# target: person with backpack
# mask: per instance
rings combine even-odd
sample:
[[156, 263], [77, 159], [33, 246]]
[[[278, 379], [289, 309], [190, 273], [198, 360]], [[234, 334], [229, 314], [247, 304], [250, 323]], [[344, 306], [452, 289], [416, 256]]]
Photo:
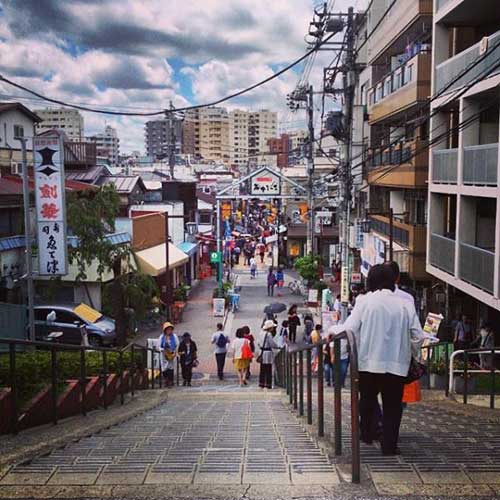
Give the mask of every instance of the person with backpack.
[[159, 343], [161, 354], [160, 358], [161, 370], [166, 382], [166, 387], [172, 387], [174, 384], [174, 374], [175, 360], [178, 354], [179, 340], [177, 336], [174, 332], [174, 325], [169, 322], [165, 322], [162, 327], [162, 333], [159, 339]]
[[268, 272], [267, 279], [267, 292], [268, 296], [274, 296], [274, 288], [276, 284], [277, 281], [276, 276], [272, 267], [270, 267]]
[[234, 366], [238, 374], [240, 387], [248, 385], [247, 380], [247, 370], [250, 364], [253, 354], [251, 349], [249, 340], [245, 339], [243, 328], [238, 328], [235, 335], [235, 339], [231, 343], [230, 350], [232, 354]]
[[225, 361], [227, 353], [227, 345], [230, 341], [228, 336], [224, 332], [224, 328], [222, 323], [217, 323], [217, 331], [213, 334], [211, 343], [214, 344], [214, 352], [216, 359], [217, 367], [217, 371], [219, 380], [223, 380], [224, 376], [224, 369]]
[[259, 387], [262, 388], [272, 389], [272, 370], [274, 358], [273, 349], [278, 349], [278, 346], [274, 340], [272, 333], [276, 326], [276, 324], [271, 320], [267, 320], [263, 325], [258, 344], [260, 349], [260, 353], [256, 361], [260, 364]]

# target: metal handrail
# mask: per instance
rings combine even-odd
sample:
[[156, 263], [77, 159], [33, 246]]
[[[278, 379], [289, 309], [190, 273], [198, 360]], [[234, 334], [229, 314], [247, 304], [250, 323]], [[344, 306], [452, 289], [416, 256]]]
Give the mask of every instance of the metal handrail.
[[[496, 373], [500, 371], [495, 369], [494, 358], [495, 354], [500, 354], [500, 347], [498, 346], [490, 348], [480, 348], [460, 350], [453, 351], [449, 361], [449, 371], [448, 390], [449, 394], [454, 393], [453, 388], [454, 373], [462, 373], [464, 378], [463, 399], [463, 403], [467, 405], [468, 397], [468, 374], [473, 373], [479, 373], [483, 374], [490, 373], [491, 379], [490, 402], [490, 408], [495, 409], [495, 389]], [[469, 355], [473, 354], [490, 354], [492, 357], [490, 370], [485, 370], [481, 369], [477, 370], [468, 368]], [[453, 364], [458, 354], [463, 356], [464, 369], [454, 369]]]
[[[318, 436], [324, 437], [324, 398], [323, 363], [323, 346], [328, 344], [332, 341], [324, 339], [320, 343], [309, 345], [292, 345], [285, 347], [278, 353], [279, 359], [277, 363], [280, 374], [279, 378], [286, 390], [290, 403], [302, 416], [304, 411], [304, 385], [302, 381], [304, 353], [306, 353], [306, 411], [308, 424], [312, 424], [312, 386], [311, 351], [317, 347], [318, 363], [317, 388]], [[359, 423], [359, 376], [357, 346], [354, 335], [351, 331], [343, 331], [333, 336], [335, 359], [340, 360], [340, 341], [346, 339], [350, 356], [351, 400], [351, 427], [352, 483], [360, 483], [360, 446]], [[342, 428], [341, 424], [342, 410], [340, 363], [335, 363], [334, 386], [334, 433], [335, 455], [342, 455]], [[297, 362], [299, 362], [299, 375], [297, 371]]]
[[[113, 353], [118, 354], [118, 359], [120, 386], [120, 404], [124, 405], [125, 393], [123, 379], [124, 373], [128, 368], [130, 375], [130, 383], [127, 389], [133, 397], [136, 389], [154, 389], [156, 375], [154, 367], [155, 355], [161, 356], [161, 351], [156, 349], [134, 343], [130, 343], [121, 348], [116, 348], [78, 345], [43, 341], [35, 341], [7, 338], [0, 338], [0, 344], [7, 344], [9, 348], [9, 372], [11, 395], [11, 411], [10, 417], [12, 433], [17, 434], [19, 430], [19, 405], [18, 388], [16, 372], [16, 358], [18, 351], [17, 346], [22, 346], [34, 348], [43, 348], [51, 352], [51, 385], [52, 421], [55, 426], [58, 422], [57, 391], [58, 374], [57, 369], [57, 352], [79, 352], [79, 381], [81, 389], [80, 404], [81, 415], [86, 416], [87, 411], [86, 396], [87, 377], [86, 372], [86, 351], [100, 352], [102, 356], [102, 372], [100, 376], [102, 387], [102, 407], [107, 410], [108, 398], [108, 388], [107, 384], [108, 376], [108, 354]], [[136, 387], [136, 380], [135, 375], [138, 368], [135, 355], [136, 351], [142, 352], [143, 369], [147, 369], [147, 355], [151, 354], [151, 374], [147, 373], [146, 378], [143, 382], [142, 387]], [[123, 356], [129, 350], [131, 354], [129, 367], [125, 367]], [[161, 369], [159, 375], [159, 386], [161, 389], [163, 383]], [[177, 362], [177, 386], [179, 383], [179, 368]]]

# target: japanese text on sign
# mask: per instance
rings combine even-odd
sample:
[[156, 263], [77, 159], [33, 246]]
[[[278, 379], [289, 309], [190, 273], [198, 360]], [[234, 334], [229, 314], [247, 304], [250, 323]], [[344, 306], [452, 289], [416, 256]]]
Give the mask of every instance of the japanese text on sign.
[[67, 253], [65, 217], [64, 182], [64, 171], [63, 146], [62, 139], [57, 136], [39, 137], [34, 138], [35, 184], [35, 189], [37, 224], [39, 267], [39, 274], [47, 276], [67, 275]]
[[250, 182], [250, 194], [255, 195], [280, 194], [281, 189], [279, 176], [268, 170], [265, 170], [251, 177]]

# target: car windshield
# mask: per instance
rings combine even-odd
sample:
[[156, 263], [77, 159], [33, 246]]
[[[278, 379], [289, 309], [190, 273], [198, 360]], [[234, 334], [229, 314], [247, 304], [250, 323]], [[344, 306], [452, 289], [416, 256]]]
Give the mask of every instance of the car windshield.
[[85, 304], [81, 303], [74, 309], [74, 313], [81, 317], [83, 319], [91, 323], [95, 323], [104, 316], [99, 312], [89, 306]]

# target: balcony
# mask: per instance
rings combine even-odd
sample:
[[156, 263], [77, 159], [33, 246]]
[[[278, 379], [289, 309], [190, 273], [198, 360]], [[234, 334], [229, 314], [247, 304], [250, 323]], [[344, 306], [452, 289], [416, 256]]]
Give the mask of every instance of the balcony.
[[455, 244], [455, 240], [433, 233], [430, 236], [430, 248], [429, 263], [433, 266], [442, 270], [454, 276]]
[[[392, 234], [394, 242], [408, 249], [407, 253], [408, 263], [407, 267], [410, 278], [417, 280], [425, 279], [428, 277], [425, 272], [426, 229], [426, 226], [422, 224], [409, 224], [407, 220], [399, 220], [394, 217]], [[388, 217], [377, 215], [370, 215], [370, 226], [373, 231], [390, 238], [390, 221]]]
[[464, 243], [460, 243], [460, 260], [459, 275], [461, 279], [490, 293], [493, 293], [494, 261], [494, 252], [470, 245]]
[[426, 141], [416, 140], [417, 141], [400, 142], [390, 147], [374, 149], [368, 152], [368, 183], [374, 185], [394, 187], [426, 187], [428, 167], [428, 153]]
[[[481, 41], [435, 67], [435, 93], [439, 93], [446, 88], [446, 92], [450, 92], [466, 85], [479, 77], [483, 76], [487, 70], [497, 64], [500, 57], [500, 31], [498, 31], [488, 38], [488, 48], [486, 57], [477, 64], [469, 71], [452, 84], [449, 84], [459, 75], [485, 54], [481, 54]], [[500, 73], [500, 67], [497, 67], [488, 77], [495, 75]]]
[[489, 144], [464, 147], [463, 176], [463, 183], [470, 185], [477, 185], [496, 186], [498, 174], [498, 143], [494, 144]]
[[457, 184], [457, 178], [458, 149], [454, 148], [453, 149], [433, 150], [432, 153], [433, 157], [432, 176], [432, 182], [436, 183]]
[[430, 94], [431, 54], [427, 52], [420, 52], [388, 75], [376, 85], [368, 90], [368, 105], [369, 121], [370, 125], [390, 117], [415, 105], [426, 100]]
[[[379, 57], [409, 30], [417, 24], [425, 21], [422, 17], [431, 18], [433, 11], [433, 0], [398, 0], [390, 10], [387, 15], [371, 36], [369, 48], [369, 62], [372, 63]], [[369, 33], [379, 21], [380, 17], [385, 10], [385, 7], [372, 15], [368, 29]]]

